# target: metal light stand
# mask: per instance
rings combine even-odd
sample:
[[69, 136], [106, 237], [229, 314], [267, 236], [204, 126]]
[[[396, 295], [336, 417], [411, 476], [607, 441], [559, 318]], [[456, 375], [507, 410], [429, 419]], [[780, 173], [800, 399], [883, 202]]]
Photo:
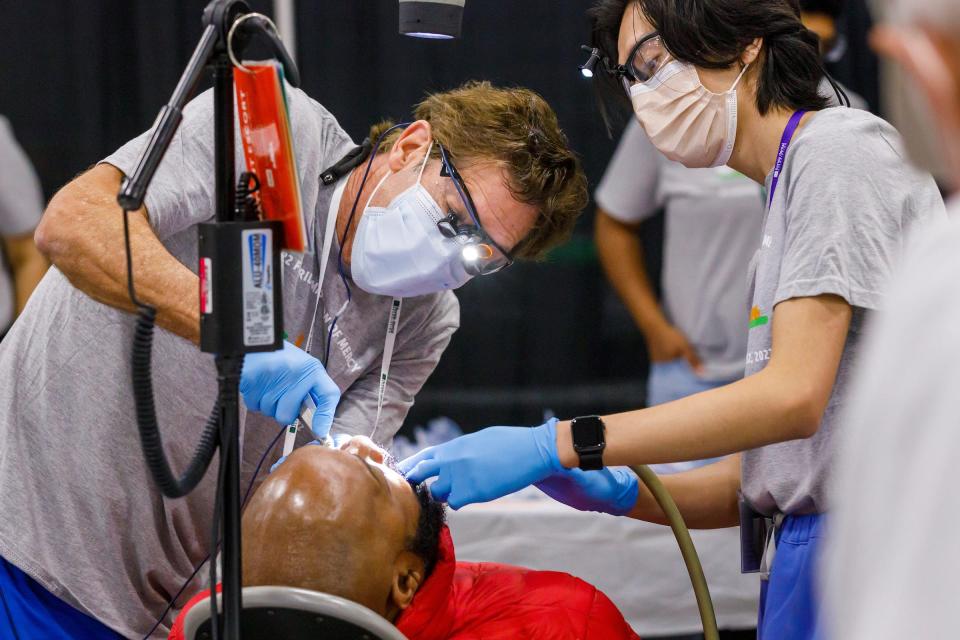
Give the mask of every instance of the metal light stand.
[[224, 637], [231, 640], [240, 639], [241, 589], [241, 503], [239, 469], [239, 402], [238, 387], [245, 352], [270, 351], [282, 348], [282, 316], [279, 287], [275, 287], [275, 317], [273, 343], [251, 346], [245, 343], [243, 325], [243, 289], [240, 246], [248, 237], [243, 231], [264, 232], [264, 238], [273, 238], [273, 256], [279, 255], [280, 225], [276, 222], [263, 222], [238, 219], [235, 168], [233, 69], [228, 48], [239, 55], [253, 31], [265, 33], [285, 68], [287, 79], [295, 86], [299, 84], [297, 70], [275, 33], [266, 33], [262, 21], [244, 20], [243, 29], [237, 29], [230, 43], [230, 32], [238, 18], [251, 12], [243, 0], [214, 0], [205, 8], [203, 16], [204, 32], [168, 104], [161, 110], [153, 135], [132, 176], [123, 183], [118, 199], [125, 212], [141, 209], [149, 185], [182, 120], [182, 111], [193, 94], [206, 68], [211, 68], [214, 82], [215, 188], [216, 222], [199, 225], [200, 256], [213, 255], [220, 260], [210, 260], [215, 267], [203, 285], [211, 288], [207, 302], [214, 308], [205, 310], [201, 301], [201, 351], [214, 354], [218, 373], [220, 454], [224, 465], [222, 566]]

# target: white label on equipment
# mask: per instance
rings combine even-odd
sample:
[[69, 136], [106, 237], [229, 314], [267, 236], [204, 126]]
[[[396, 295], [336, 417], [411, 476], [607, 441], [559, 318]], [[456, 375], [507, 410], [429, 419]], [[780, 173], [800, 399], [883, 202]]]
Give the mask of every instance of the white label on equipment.
[[209, 314], [213, 313], [213, 298], [212, 277], [212, 260], [208, 257], [201, 257], [199, 264], [200, 300], [200, 312], [203, 314]]
[[242, 245], [243, 305], [244, 346], [258, 346], [271, 344], [274, 340], [274, 295], [272, 265], [272, 230], [268, 229], [242, 231], [241, 236]]

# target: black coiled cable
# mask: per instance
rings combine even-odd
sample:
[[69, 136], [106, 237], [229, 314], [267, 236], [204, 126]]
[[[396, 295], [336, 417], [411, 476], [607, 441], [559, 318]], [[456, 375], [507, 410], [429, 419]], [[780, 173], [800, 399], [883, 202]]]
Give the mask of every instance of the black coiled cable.
[[[218, 401], [214, 406], [201, 433], [196, 452], [181, 477], [177, 478], [171, 470], [164, 451], [156, 413], [152, 381], [152, 347], [156, 318], [156, 308], [137, 299], [135, 292], [128, 221], [129, 211], [123, 210], [123, 219], [128, 281], [128, 292], [131, 300], [138, 310], [132, 352], [132, 379], [137, 421], [143, 454], [150, 473], [163, 495], [170, 498], [178, 498], [189, 494], [201, 481], [220, 443], [219, 432], [220, 407]], [[244, 172], [240, 177], [237, 189], [236, 214], [239, 220], [257, 219], [259, 215], [259, 204], [254, 195], [260, 190], [260, 181], [254, 173]]]
[[137, 422], [143, 454], [151, 474], [163, 495], [170, 498], [177, 498], [187, 495], [200, 483], [219, 445], [219, 403], [216, 403], [201, 433], [196, 452], [180, 478], [176, 477], [170, 467], [165, 454], [156, 414], [151, 372], [153, 334], [155, 326], [156, 309], [148, 305], [139, 306], [135, 329], [132, 353], [132, 378]]

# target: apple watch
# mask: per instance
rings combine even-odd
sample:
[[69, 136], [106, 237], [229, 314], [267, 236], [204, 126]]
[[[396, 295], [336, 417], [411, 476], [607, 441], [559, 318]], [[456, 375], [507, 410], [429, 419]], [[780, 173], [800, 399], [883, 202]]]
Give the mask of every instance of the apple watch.
[[605, 425], [599, 416], [594, 415], [575, 418], [571, 422], [571, 429], [573, 446], [579, 458], [579, 468], [583, 470], [598, 470], [603, 468], [603, 452], [606, 446], [605, 437]]

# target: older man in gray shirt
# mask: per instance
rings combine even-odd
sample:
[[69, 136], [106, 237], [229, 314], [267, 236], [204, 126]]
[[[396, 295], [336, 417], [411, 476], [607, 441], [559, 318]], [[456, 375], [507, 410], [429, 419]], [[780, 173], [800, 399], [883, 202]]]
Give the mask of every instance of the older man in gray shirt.
[[[54, 263], [24, 315], [0, 347], [0, 536], [0, 599], [27, 603], [25, 615], [9, 614], [11, 631], [21, 637], [144, 637], [159, 619], [158, 635], [164, 636], [176, 610], [165, 614], [165, 607], [207, 555], [215, 481], [208, 476], [187, 499], [166, 502], [154, 487], [140, 452], [129, 380], [133, 325], [127, 295], [121, 217], [115, 198], [123, 175], [131, 173], [150, 135], [149, 131], [118, 150], [55, 196], [37, 233], [38, 242]], [[403, 216], [425, 235], [421, 246], [446, 242], [434, 219], [421, 227], [418, 220], [438, 208], [469, 226], [465, 200], [440, 168], [438, 141], [457, 160], [486, 235], [516, 257], [533, 257], [561, 241], [585, 202], [585, 181], [549, 106], [533, 92], [478, 83], [428, 97], [416, 110], [418, 120], [390, 139], [371, 161], [368, 181], [362, 165], [328, 185], [319, 176], [355, 146], [331, 114], [301, 91], [289, 89], [287, 99], [311, 251], [283, 258], [284, 325], [291, 341], [285, 348], [343, 393], [332, 424], [335, 432], [391, 438], [458, 327], [459, 309], [455, 295], [441, 286], [404, 300], [381, 410], [381, 380], [392, 301], [405, 294], [374, 295], [352, 281], [351, 257], [384, 258], [353, 244], [358, 222], [376, 208], [378, 217]], [[197, 350], [199, 327], [196, 225], [213, 216], [213, 143], [211, 94], [193, 100], [147, 194], [145, 211], [130, 214], [137, 294], [159, 309], [153, 370], [156, 404], [173, 468], [184, 469], [217, 392], [213, 359]], [[241, 481], [246, 487], [280, 426], [265, 414], [241, 412]], [[545, 177], [540, 192], [518, 178], [519, 172]], [[498, 116], [504, 102], [513, 105], [509, 124]], [[531, 145], [521, 159], [512, 140]], [[401, 254], [400, 269], [414, 260]], [[402, 194], [415, 193], [416, 208]], [[541, 158], [531, 140], [549, 153]]]

